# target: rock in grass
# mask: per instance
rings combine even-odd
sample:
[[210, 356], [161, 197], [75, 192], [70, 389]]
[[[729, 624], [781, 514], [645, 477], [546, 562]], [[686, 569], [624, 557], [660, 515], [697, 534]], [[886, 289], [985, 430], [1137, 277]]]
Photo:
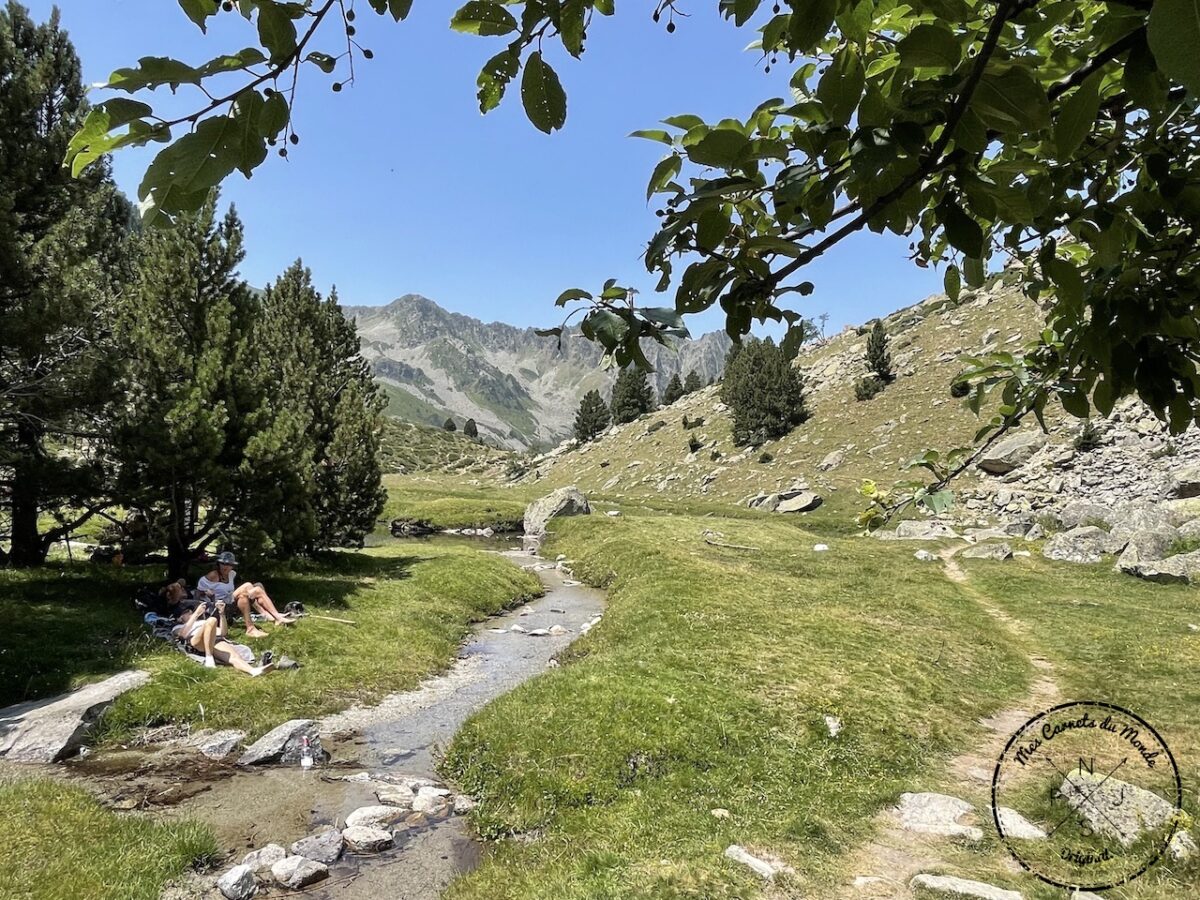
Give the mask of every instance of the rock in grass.
[[28, 702], [0, 710], [0, 719], [5, 724], [0, 731], [0, 757], [17, 762], [50, 763], [70, 757], [79, 751], [91, 729], [118, 696], [150, 681], [150, 674], [144, 671], [129, 670], [55, 698]]
[[336, 862], [342, 853], [344, 841], [342, 832], [334, 828], [329, 828], [323, 831], [301, 839], [291, 845], [291, 852], [296, 855], [305, 857], [327, 865]]
[[1196, 855], [1199, 849], [1195, 841], [1188, 832], [1180, 830], [1175, 832], [1169, 843], [1167, 853], [1173, 860], [1182, 861], [1190, 859]]
[[824, 500], [817, 494], [810, 491], [802, 491], [794, 496], [780, 501], [774, 512], [781, 513], [804, 512], [813, 510], [820, 506]]
[[1047, 437], [1039, 431], [1031, 431], [1004, 439], [986, 451], [976, 464], [978, 468], [990, 474], [1005, 474], [1017, 468], [1029, 459], [1039, 449], [1046, 444]]
[[561, 516], [584, 515], [590, 514], [591, 510], [587, 498], [574, 485], [557, 489], [550, 494], [529, 504], [525, 511], [523, 523], [526, 538], [544, 538], [547, 524], [551, 518]]
[[382, 829], [364, 826], [353, 826], [347, 828], [342, 834], [346, 845], [351, 851], [359, 853], [376, 853], [390, 848], [395, 844], [391, 832]]
[[1013, 552], [1009, 544], [1002, 542], [1001, 543], [977, 545], [963, 550], [961, 556], [965, 558], [989, 560], [1006, 560], [1012, 558]]
[[251, 745], [238, 760], [238, 765], [244, 766], [270, 764], [274, 763], [287, 764], [299, 762], [304, 737], [308, 738], [314, 758], [323, 761], [329, 759], [329, 754], [322, 749], [317, 729], [317, 723], [310, 719], [293, 719], [282, 724], [269, 732]]
[[1131, 846], [1145, 833], [1163, 827], [1174, 815], [1176, 807], [1158, 795], [1112, 777], [1084, 772], [1072, 772], [1064, 781], [1059, 792], [1069, 806], [1081, 816], [1091, 830], [1117, 840], [1125, 847]]
[[283, 860], [288, 856], [287, 851], [280, 845], [272, 843], [246, 854], [243, 858], [242, 865], [249, 867], [256, 874], [265, 870], [271, 869], [274, 864]]
[[349, 814], [345, 821], [347, 827], [359, 827], [384, 828], [390, 827], [408, 814], [408, 809], [402, 806], [373, 805], [358, 808]]
[[1084, 564], [1098, 562], [1104, 554], [1119, 552], [1123, 547], [1123, 543], [1111, 537], [1107, 531], [1095, 526], [1079, 526], [1068, 531], [1056, 534], [1047, 541], [1043, 549], [1043, 556], [1052, 560]]
[[957, 823], [960, 818], [973, 810], [972, 804], [958, 798], [936, 793], [904, 793], [894, 811], [903, 829], [919, 833], [963, 839], [973, 842], [981, 840], [983, 836], [981, 828]]
[[272, 865], [271, 871], [272, 876], [277, 883], [284, 887], [294, 890], [299, 890], [323, 880], [328, 877], [329, 871], [327, 865], [299, 856], [290, 856]]
[[217, 881], [217, 886], [223, 896], [229, 900], [248, 900], [257, 893], [257, 884], [253, 870], [247, 865], [242, 864], [233, 867], [222, 875]]
[[1024, 900], [1023, 895], [1017, 891], [1007, 890], [985, 883], [949, 876], [942, 876], [927, 874], [919, 874], [913, 878], [910, 884], [914, 891], [924, 891], [938, 897], [953, 898], [953, 900]]
[[997, 807], [996, 810], [1004, 837], [1026, 840], [1041, 840], [1047, 837], [1046, 832], [1038, 826], [1030, 822], [1018, 812], [1006, 807]]
[[878, 531], [874, 533], [878, 539], [889, 540], [930, 540], [955, 539], [960, 536], [951, 528], [943, 522], [924, 520], [905, 520], [900, 522], [894, 531]]
[[923, 562], [934, 562], [938, 560], [938, 556], [935, 554], [923, 549], [919, 549], [914, 554], [914, 558]]
[[735, 844], [729, 846], [724, 852], [725, 857], [733, 861], [748, 867], [765, 880], [773, 880], [779, 873], [790, 873], [795, 871], [777, 858], [753, 855], [740, 845]]

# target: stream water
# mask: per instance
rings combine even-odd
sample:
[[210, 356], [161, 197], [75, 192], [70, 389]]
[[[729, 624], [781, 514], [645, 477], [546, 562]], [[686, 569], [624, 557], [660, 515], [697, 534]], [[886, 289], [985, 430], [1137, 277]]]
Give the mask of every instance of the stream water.
[[[221, 848], [231, 850], [231, 865], [245, 852], [274, 842], [286, 846], [328, 824], [341, 824], [356, 807], [378, 804], [374, 792], [380, 784], [341, 780], [342, 776], [362, 772], [385, 779], [399, 776], [435, 778], [438, 757], [467, 718], [494, 699], [547, 669], [552, 658], [579, 635], [581, 626], [603, 610], [602, 593], [569, 581], [554, 563], [522, 551], [489, 549], [536, 573], [546, 589], [545, 596], [476, 624], [451, 668], [410, 692], [392, 695], [373, 707], [356, 707], [322, 720], [320, 730], [333, 757], [329, 764], [305, 771], [295, 767], [244, 769], [183, 755], [176, 757], [133, 752], [105, 754], [74, 768], [76, 776], [90, 782], [117, 805], [158, 808], [163, 816], [198, 819], [212, 825]], [[397, 835], [396, 848], [375, 856], [346, 855], [330, 868], [330, 879], [305, 891], [304, 896], [329, 900], [388, 897], [402, 900], [436, 898], [453, 877], [477, 864], [481, 847], [467, 829], [465, 818], [452, 815]], [[562, 625], [566, 633], [540, 636], [510, 630], [515, 624], [528, 631]], [[512, 544], [491, 541], [492, 547]]]

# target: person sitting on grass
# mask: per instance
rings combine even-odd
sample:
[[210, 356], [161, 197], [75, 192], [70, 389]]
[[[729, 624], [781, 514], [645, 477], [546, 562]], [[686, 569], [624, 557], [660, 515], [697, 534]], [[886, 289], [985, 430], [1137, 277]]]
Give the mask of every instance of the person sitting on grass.
[[243, 673], [255, 677], [270, 671], [275, 667], [270, 651], [264, 652], [261, 665], [252, 666], [237, 652], [237, 648], [227, 640], [227, 621], [225, 611], [226, 602], [218, 600], [198, 606], [184, 622], [173, 629], [173, 633], [195, 650], [204, 653], [204, 667], [215, 668], [218, 664], [230, 666]]
[[201, 601], [187, 590], [184, 578], [169, 583], [159, 590], [159, 595], [162, 599], [162, 607], [168, 617], [181, 621], [191, 615]]
[[246, 635], [253, 638], [264, 637], [267, 633], [255, 625], [252, 618], [252, 612], [256, 611], [281, 625], [292, 625], [294, 620], [280, 613], [267, 593], [262, 584], [245, 582], [235, 586], [237, 560], [233, 553], [227, 551], [218, 554], [215, 569], [199, 579], [196, 590], [203, 596], [225, 601], [227, 606], [235, 606], [240, 611], [246, 626]]

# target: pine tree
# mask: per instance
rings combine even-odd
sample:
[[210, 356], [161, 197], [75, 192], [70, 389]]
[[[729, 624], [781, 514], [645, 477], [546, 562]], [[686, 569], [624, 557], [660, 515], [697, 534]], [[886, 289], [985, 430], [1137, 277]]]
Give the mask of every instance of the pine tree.
[[448, 432], [457, 432], [457, 427], [452, 417], [448, 417], [443, 424], [444, 430]]
[[613, 421], [619, 424], [631, 421], [654, 408], [652, 391], [645, 372], [634, 365], [623, 370], [619, 373], [613, 388], [611, 407], [611, 416]]
[[876, 320], [868, 337], [865, 358], [868, 369], [872, 372], [884, 383], [888, 383], [894, 380], [895, 376], [889, 349], [890, 340], [881, 320]]
[[469, 418], [465, 423], [463, 429], [463, 434], [472, 439], [478, 439], [479, 435], [477, 424], [473, 418]]
[[610, 412], [598, 390], [589, 390], [582, 399], [574, 422], [574, 436], [581, 443], [588, 442], [604, 431], [610, 425]]
[[116, 358], [106, 340], [113, 306], [125, 275], [131, 208], [113, 186], [106, 160], [74, 179], [62, 163], [70, 139], [87, 110], [79, 60], [54, 10], [46, 24], [36, 25], [23, 7], [12, 1], [0, 11], [0, 463], [0, 532], [7, 518], [12, 563], [23, 566], [43, 563], [51, 542], [65, 536], [106, 503], [105, 479], [98, 452], [108, 431], [103, 419], [110, 396]]
[[[151, 230], [141, 239], [133, 282], [114, 322], [114, 338], [128, 362], [115, 390], [125, 400], [117, 407], [112, 439], [118, 499], [126, 506], [141, 509], [166, 535], [169, 571], [173, 578], [183, 574], [194, 551], [218, 540], [251, 499], [245, 485], [258, 457], [265, 457], [271, 440], [260, 440], [259, 429], [274, 419], [263, 399], [267, 386], [255, 380], [260, 371], [279, 371], [289, 363], [260, 356], [252, 344], [258, 303], [235, 273], [242, 256], [242, 225], [232, 210], [218, 223], [212, 197], [197, 216], [182, 217], [173, 228]], [[286, 474], [282, 465], [269, 474]]]
[[799, 370], [788, 361], [782, 351], [770, 338], [763, 340], [751, 339], [744, 341], [726, 369], [721, 389], [721, 400], [730, 407], [733, 417], [733, 440], [738, 445], [757, 443], [783, 436], [808, 418], [803, 380]]
[[685, 392], [683, 383], [680, 378], [677, 372], [670, 379], [662, 395], [662, 404], [668, 406], [672, 404], [682, 397]]
[[683, 388], [685, 394], [690, 394], [700, 389], [703, 385], [701, 378], [696, 370], [690, 370], [684, 382]]

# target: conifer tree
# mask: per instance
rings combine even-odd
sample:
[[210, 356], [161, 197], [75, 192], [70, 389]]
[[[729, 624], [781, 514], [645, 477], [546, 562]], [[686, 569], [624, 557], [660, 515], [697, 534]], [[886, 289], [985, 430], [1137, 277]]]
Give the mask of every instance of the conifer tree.
[[799, 370], [790, 363], [781, 349], [769, 338], [764, 340], [750, 339], [742, 342], [738, 351], [727, 366], [721, 388], [721, 400], [730, 407], [733, 417], [733, 440], [738, 445], [757, 443], [780, 437], [808, 418], [803, 380]]
[[62, 163], [70, 138], [88, 111], [79, 60], [54, 10], [46, 24], [36, 25], [22, 6], [12, 1], [0, 11], [0, 537], [11, 540], [10, 562], [20, 566], [41, 564], [52, 542], [70, 533], [107, 501], [104, 474], [97, 453], [108, 430], [102, 419], [110, 398], [115, 358], [106, 340], [116, 295], [125, 276], [131, 207], [113, 186], [106, 159], [75, 180]]
[[690, 394], [700, 389], [703, 385], [700, 377], [697, 371], [693, 369], [688, 373], [683, 386], [685, 394]]
[[619, 424], [631, 421], [654, 408], [652, 391], [645, 372], [634, 365], [624, 369], [619, 373], [613, 388], [611, 407], [611, 416], [613, 421]]
[[463, 434], [472, 439], [478, 439], [479, 435], [477, 423], [473, 418], [469, 418], [465, 423], [463, 429]]
[[581, 443], [588, 442], [604, 431], [610, 425], [610, 413], [598, 390], [593, 389], [587, 392], [582, 399], [574, 422], [574, 436]]
[[865, 357], [867, 367], [873, 373], [884, 383], [888, 383], [894, 380], [895, 376], [889, 349], [890, 340], [881, 320], [876, 320], [868, 336]]
[[457, 432], [457, 427], [452, 417], [448, 417], [443, 424], [444, 430], [448, 432]]
[[683, 383], [680, 378], [677, 372], [670, 379], [662, 395], [662, 401], [663, 405], [670, 405], [682, 397], [685, 392]]

